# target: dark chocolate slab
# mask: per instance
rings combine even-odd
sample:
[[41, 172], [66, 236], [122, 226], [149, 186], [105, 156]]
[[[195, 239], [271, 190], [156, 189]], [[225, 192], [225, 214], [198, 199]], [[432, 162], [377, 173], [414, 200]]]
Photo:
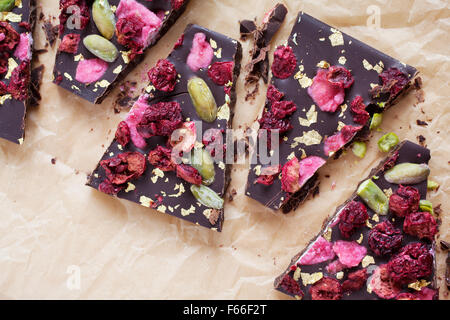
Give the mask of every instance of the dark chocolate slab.
[[[330, 277], [334, 279], [338, 278], [341, 283], [346, 280], [348, 273], [360, 269], [362, 263], [356, 267], [348, 269], [344, 269], [342, 275], [332, 274], [328, 273], [326, 267], [331, 261], [324, 262], [312, 265], [301, 265], [298, 263], [311, 245], [321, 236], [331, 242], [339, 240], [356, 241], [361, 245], [367, 248], [367, 253], [366, 257], [374, 258], [374, 263], [370, 263], [371, 268], [387, 263], [391, 256], [380, 257], [375, 255], [368, 246], [368, 235], [372, 227], [381, 222], [388, 220], [392, 222], [396, 228], [403, 230], [403, 218], [397, 218], [391, 211], [385, 216], [375, 214], [371, 209], [366, 206], [369, 216], [368, 225], [358, 229], [349, 239], [342, 238], [337, 220], [342, 209], [351, 201], [355, 201], [364, 202], [357, 194], [355, 189], [355, 193], [343, 204], [337, 208], [335, 212], [324, 225], [323, 229], [310, 243], [306, 248], [294, 257], [286, 271], [275, 280], [275, 288], [283, 293], [294, 296], [280, 286], [281, 280], [287, 275], [294, 278], [295, 269], [300, 268], [301, 273], [309, 274], [322, 273], [322, 277]], [[405, 141], [398, 146], [392, 153], [375, 168], [370, 173], [364, 181], [371, 178], [373, 182], [383, 190], [389, 194], [391, 190], [394, 194], [400, 185], [388, 183], [384, 178], [384, 163], [397, 151], [399, 156], [396, 164], [408, 162], [411, 163], [428, 163], [430, 159], [430, 151], [425, 148], [411, 142]], [[436, 280], [435, 267], [436, 263], [435, 254], [435, 241], [424, 240], [420, 240], [416, 237], [403, 233], [403, 246], [413, 242], [419, 242], [427, 244], [432, 252], [434, 261], [434, 269], [432, 275], [424, 279], [431, 284], [427, 287], [435, 290], [437, 285]], [[361, 290], [343, 295], [342, 299], [356, 300], [360, 299], [367, 300], [380, 299], [375, 292], [369, 292], [365, 285]], [[303, 299], [312, 299], [309, 290], [312, 284], [304, 285], [301, 276], [296, 280], [304, 294]], [[420, 183], [410, 186], [418, 189], [422, 200], [426, 200], [427, 190], [427, 180]], [[409, 290], [406, 288], [401, 292], [414, 292], [414, 290]]]
[[[0, 137], [8, 140], [17, 144], [22, 144], [24, 137], [26, 109], [30, 104], [31, 93], [25, 101], [16, 100], [8, 93], [0, 97]], [[16, 5], [12, 11], [8, 13], [0, 13], [0, 21], [7, 21], [19, 34], [22, 33], [29, 32], [25, 27], [18, 25], [22, 22], [28, 23], [31, 28], [31, 33], [34, 28], [36, 11], [35, 10], [35, 0], [24, 0], [15, 3], [20, 3], [20, 5]], [[1, 81], [8, 85], [10, 78], [7, 73], [0, 75], [0, 81]], [[11, 53], [11, 57], [18, 66], [22, 61], [13, 55], [15, 48]], [[12, 72], [12, 68], [13, 64], [9, 64], [11, 65], [10, 71]], [[31, 66], [30, 68], [30, 76], [31, 74]]]
[[[354, 122], [350, 106], [351, 101], [357, 96], [362, 97], [369, 113], [382, 112], [391, 106], [399, 96], [407, 90], [417, 73], [416, 69], [401, 62], [355, 39], [300, 11], [287, 44], [292, 48], [297, 60], [296, 70], [292, 76], [286, 79], [272, 77], [271, 83], [280, 91], [285, 94], [283, 101], [293, 101], [297, 106], [297, 110], [289, 119], [294, 129], [287, 132], [280, 143], [280, 164], [283, 165], [295, 155], [299, 160], [311, 156], [317, 156], [327, 160], [334, 155], [326, 156], [324, 152], [324, 139], [335, 134], [345, 125], [360, 126]], [[324, 60], [331, 66], [343, 66], [352, 73], [355, 82], [346, 92], [345, 99], [342, 105], [333, 113], [321, 111], [316, 105], [306, 91]], [[262, 166], [259, 162], [252, 165], [248, 179], [246, 195], [275, 210], [282, 208], [285, 213], [297, 208], [299, 204], [305, 200], [315, 184], [310, 183], [295, 194], [286, 193], [281, 188], [281, 180], [277, 179], [269, 186], [254, 183]], [[369, 92], [375, 85], [381, 84], [379, 73], [392, 67], [397, 68], [407, 75], [410, 81], [399, 94], [394, 97], [386, 97], [386, 101], [373, 101]], [[308, 119], [307, 113], [317, 115], [317, 120], [305, 125], [300, 122], [300, 118]], [[385, 102], [384, 108], [379, 107], [378, 102]], [[270, 108], [270, 103], [266, 102], [266, 108]]]
[[[150, 84], [147, 93], [140, 97], [146, 100], [149, 105], [159, 102], [176, 101], [181, 105], [184, 121], [197, 121], [202, 123], [202, 132], [212, 128], [225, 130], [231, 126], [235, 99], [235, 83], [240, 71], [241, 45], [237, 41], [220, 34], [196, 25], [189, 25], [185, 30], [183, 43], [172, 52], [167, 59], [174, 65], [179, 76], [174, 91], [168, 93], [157, 90]], [[156, 210], [221, 232], [224, 216], [223, 209], [219, 211], [219, 216], [211, 221], [208, 216], [208, 208], [197, 201], [190, 191], [190, 184], [176, 176], [176, 172], [164, 172], [162, 177], [156, 176], [162, 172], [148, 163], [146, 171], [141, 177], [130, 182], [133, 190], [124, 190], [117, 193], [117, 198], [126, 199], [148, 207], [159, 195], [161, 197]], [[203, 79], [210, 87], [218, 107], [226, 104], [227, 98], [223, 86], [219, 86], [210, 80], [206, 69], [201, 69], [194, 73], [186, 64], [186, 60], [191, 48], [194, 35], [199, 32], [205, 34], [208, 42], [217, 44], [215, 51], [216, 53], [211, 63], [222, 61], [233, 61], [235, 65], [228, 106], [230, 110], [229, 117], [219, 117], [212, 123], [203, 122], [198, 116], [187, 91], [187, 80], [195, 76]], [[147, 144], [146, 149], [138, 149], [131, 141], [126, 147], [122, 147], [115, 139], [109, 146], [101, 160], [112, 158], [118, 154], [129, 151], [138, 151], [147, 155], [159, 145], [166, 146], [167, 141], [166, 137], [153, 137], [146, 140]], [[215, 180], [209, 187], [217, 193], [220, 197], [224, 197], [229, 181], [229, 166], [219, 161], [215, 166]], [[100, 184], [107, 178], [103, 169], [99, 164], [89, 178], [86, 184], [98, 190]], [[201, 143], [201, 137], [197, 138]]]
[[[367, 225], [359, 229], [348, 239], [343, 239], [340, 232], [338, 223], [336, 222], [342, 209], [351, 201], [365, 202], [355, 193], [343, 204], [337, 208], [335, 213], [330, 217], [322, 230], [310, 243], [306, 248], [294, 257], [286, 271], [275, 280], [275, 289], [292, 296], [294, 296], [279, 286], [284, 276], [294, 277], [295, 270], [299, 267], [302, 273], [309, 274], [321, 273], [323, 277], [330, 277], [334, 279], [338, 279], [341, 283], [346, 280], [348, 273], [361, 269], [361, 264], [356, 267], [348, 269], [344, 269], [340, 275], [328, 273], [326, 267], [331, 261], [324, 262], [312, 265], [300, 265], [299, 261], [313, 243], [321, 236], [331, 242], [339, 240], [356, 241], [361, 245], [367, 248], [367, 257], [375, 259], [369, 265], [373, 268], [387, 263], [392, 256], [379, 257], [375, 255], [368, 245], [368, 235], [372, 227], [381, 222], [388, 220], [392, 222], [396, 228], [403, 230], [403, 218], [397, 218], [391, 211], [385, 216], [375, 214], [371, 209], [367, 207], [369, 218]], [[371, 171], [369, 175], [364, 181], [371, 178], [380, 188], [389, 194], [391, 190], [394, 194], [400, 185], [387, 182], [384, 178], [384, 165], [389, 158], [397, 151], [399, 155], [396, 164], [408, 162], [413, 163], [428, 163], [430, 159], [430, 151], [425, 148], [411, 142], [405, 141], [398, 146], [385, 160], [381, 161], [379, 165]], [[424, 240], [420, 240], [416, 237], [403, 233], [403, 246], [413, 242], [418, 242], [425, 243], [429, 248], [433, 255], [434, 266], [433, 272], [428, 278], [424, 278], [429, 284], [428, 288], [435, 290], [437, 287], [435, 270], [436, 266], [435, 248], [436, 246], [435, 241]], [[368, 290], [365, 284], [362, 289], [348, 294], [344, 294], [342, 300], [368, 300], [381, 299], [377, 294]], [[311, 284], [304, 285], [301, 276], [296, 280], [304, 294], [303, 299], [312, 299], [309, 290]], [[427, 180], [411, 186], [418, 189], [420, 194], [421, 200], [425, 200], [427, 193]], [[403, 288], [403, 292], [415, 292], [411, 289]], [[434, 298], [437, 298], [438, 291], [437, 289]], [[367, 265], [362, 268], [369, 267]]]
[[[98, 104], [102, 102], [113, 88], [140, 63], [145, 56], [146, 51], [157, 43], [160, 38], [165, 34], [181, 15], [185, 10], [189, 0], [184, 0], [183, 5], [177, 10], [172, 9], [171, 1], [163, 0], [155, 0], [151, 1], [143, 0], [136, 0], [154, 13], [163, 12], [164, 16], [161, 27], [148, 47], [144, 48], [144, 53], [136, 56], [131, 62], [127, 54], [131, 49], [118, 43], [116, 34], [110, 41], [115, 45], [119, 51], [119, 56], [114, 62], [109, 63], [107, 71], [99, 80], [94, 83], [86, 84], [76, 81], [75, 76], [79, 59], [91, 59], [96, 57], [85, 48], [82, 42], [83, 38], [91, 34], [100, 34], [94, 22], [91, 14], [90, 20], [86, 28], [83, 30], [70, 29], [66, 27], [60, 37], [61, 40], [65, 34], [76, 33], [81, 35], [81, 40], [76, 54], [67, 53], [58, 51], [55, 59], [54, 76], [54, 82], [63, 88], [74, 93], [90, 102]], [[121, 0], [109, 0], [111, 7], [117, 8]], [[91, 9], [93, 0], [87, 0], [90, 9]]]

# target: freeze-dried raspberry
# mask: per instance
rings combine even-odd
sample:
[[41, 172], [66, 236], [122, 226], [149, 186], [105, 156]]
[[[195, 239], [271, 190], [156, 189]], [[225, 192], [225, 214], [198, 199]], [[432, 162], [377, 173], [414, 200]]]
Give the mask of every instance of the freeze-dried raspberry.
[[270, 102], [272, 104], [275, 102], [280, 101], [284, 97], [284, 93], [280, 92], [274, 85], [270, 84], [267, 91], [267, 98]]
[[356, 126], [346, 125], [336, 134], [325, 139], [324, 146], [324, 151], [325, 155], [330, 156], [330, 152], [335, 152], [339, 150], [349, 142], [355, 136], [357, 132], [363, 128], [360, 126]]
[[60, 34], [62, 34], [64, 30], [65, 25], [68, 19], [79, 12], [79, 16], [75, 17], [74, 24], [79, 21], [80, 25], [75, 27], [79, 27], [82, 30], [84, 30], [89, 22], [90, 18], [90, 9], [86, 4], [86, 0], [60, 0], [60, 8], [61, 12], [59, 17], [60, 23], [59, 27], [60, 31]]
[[149, 163], [156, 167], [165, 172], [171, 171], [175, 171], [176, 169], [176, 164], [172, 161], [172, 157], [171, 156], [172, 150], [168, 148], [161, 146], [157, 146], [154, 150], [150, 151], [148, 157]]
[[214, 51], [209, 43], [206, 39], [206, 34], [199, 32], [194, 35], [193, 43], [186, 61], [187, 65], [191, 68], [191, 70], [195, 72], [202, 68], [205, 68], [209, 66], [214, 56]]
[[433, 257], [426, 244], [417, 242], [415, 243], [411, 243], [407, 245], [393, 258], [388, 263], [387, 268], [389, 275], [395, 283], [402, 285], [411, 283], [421, 278], [431, 276], [433, 269]]
[[327, 272], [331, 274], [335, 274], [347, 268], [347, 267], [340, 262], [339, 259], [337, 259], [327, 265], [326, 268]]
[[358, 265], [366, 255], [367, 251], [365, 247], [358, 244], [354, 241], [347, 241], [339, 240], [334, 243], [333, 247], [333, 251], [335, 252], [339, 259], [341, 263], [349, 268], [358, 266]]
[[318, 169], [322, 167], [325, 163], [326, 162], [323, 158], [315, 156], [311, 156], [301, 160], [300, 162], [299, 175], [300, 173], [299, 181], [299, 185], [302, 187], [310, 178], [314, 176]]
[[197, 139], [197, 129], [194, 121], [189, 122], [184, 122], [180, 128], [173, 132], [169, 138], [169, 142], [170, 146], [180, 152], [190, 152], [193, 148]]
[[1, 81], [0, 82], [0, 96], [5, 95], [7, 92], [7, 87], [5, 83]]
[[233, 77], [234, 62], [232, 61], [226, 61], [222, 62], [216, 62], [212, 64], [208, 70], [208, 75], [214, 83], [220, 86], [222, 86], [232, 81]]
[[267, 111], [265, 112], [264, 112], [262, 117], [259, 121], [261, 130], [262, 129], [271, 130], [279, 130], [280, 135], [292, 129], [292, 125], [290, 124], [289, 120], [285, 119], [278, 119], [271, 111]]
[[427, 238], [425, 239], [433, 240], [434, 236], [437, 232], [437, 223], [434, 217], [428, 212], [415, 212], [407, 215], [404, 221], [403, 230], [404, 228], [405, 233], [418, 237], [420, 239]]
[[181, 164], [176, 167], [177, 177], [182, 179], [192, 184], [199, 185], [202, 183], [202, 178], [198, 170], [188, 165], [183, 164]]
[[303, 297], [304, 294], [300, 287], [300, 285], [291, 277], [287, 274], [283, 277], [283, 278], [280, 284], [280, 286], [283, 290], [292, 295], [295, 296]]
[[184, 1], [185, 0], [171, 0], [171, 5], [173, 10], [178, 10], [183, 5]]
[[129, 143], [130, 139], [130, 130], [127, 123], [124, 121], [123, 121], [119, 123], [117, 130], [115, 134], [115, 138], [118, 142], [120, 144], [124, 147]]
[[62, 52], [70, 53], [72, 54], [76, 54], [78, 50], [78, 46], [80, 41], [80, 35], [78, 34], [73, 33], [69, 34], [66, 34], [63, 38], [61, 42], [58, 50]]
[[175, 44], [173, 49], [175, 50], [176, 49], [182, 46], [184, 41], [184, 32], [179, 38]]
[[370, 115], [366, 110], [366, 106], [363, 101], [363, 99], [360, 95], [354, 98], [354, 99], [351, 103], [351, 111], [354, 113], [353, 117], [353, 121], [359, 124], [364, 125], [366, 124], [370, 117]]
[[338, 300], [342, 298], [342, 288], [339, 282], [335, 279], [328, 277], [323, 277], [323, 278], [311, 286], [309, 290], [312, 300]]
[[333, 259], [335, 256], [333, 249], [332, 243], [327, 240], [320, 235], [317, 239], [308, 249], [302, 256], [299, 261], [299, 265], [312, 265], [324, 262]]
[[279, 46], [274, 53], [274, 58], [273, 63], [271, 68], [274, 76], [281, 79], [285, 79], [289, 77], [294, 73], [297, 63], [297, 59], [294, 53], [293, 54], [293, 49], [289, 46]]
[[399, 156], [399, 152], [397, 150], [384, 164], [383, 166], [383, 170], [386, 171], [390, 169], [395, 166], [395, 165], [397, 161]]
[[382, 72], [379, 76], [381, 79], [383, 83], [383, 88], [386, 88], [390, 93], [393, 96], [397, 95], [407, 84], [409, 82], [408, 75], [396, 68], [391, 68]]
[[281, 180], [282, 190], [289, 193], [294, 193], [299, 190], [301, 186], [300, 186], [299, 182], [300, 174], [299, 172], [300, 168], [300, 164], [298, 159], [295, 157], [290, 160], [283, 166], [282, 171], [282, 175]]
[[148, 73], [149, 78], [152, 83], [156, 89], [166, 92], [172, 92], [175, 88], [177, 77], [177, 72], [174, 65], [169, 61], [165, 59], [161, 59], [157, 62], [156, 66], [151, 69]]
[[361, 289], [364, 285], [365, 284], [368, 277], [367, 270], [365, 269], [362, 269], [349, 273], [347, 280], [343, 281], [342, 288], [344, 292], [355, 291], [357, 291]]
[[0, 75], [7, 72], [8, 70], [8, 59], [10, 58], [10, 54], [6, 51], [0, 51]]
[[137, 130], [141, 136], [148, 139], [153, 136], [170, 136], [174, 130], [176, 130], [181, 124], [183, 122], [180, 104], [177, 102], [173, 101], [171, 102], [161, 102], [147, 107], [144, 113], [141, 121], [137, 126]]
[[19, 43], [20, 37], [18, 33], [9, 23], [4, 21], [0, 21], [0, 34], [4, 34], [0, 40], [0, 52], [8, 51], [12, 51], [16, 46]]
[[139, 152], [125, 152], [127, 153], [122, 153], [112, 158], [106, 160], [102, 160], [100, 164], [104, 169], [107, 177], [110, 182], [115, 186], [119, 186], [133, 179], [137, 179], [145, 172], [146, 166], [146, 159], [144, 155]]
[[341, 234], [344, 238], [350, 238], [353, 233], [357, 229], [364, 226], [369, 216], [367, 213], [367, 209], [362, 202], [354, 201], [350, 201], [346, 206], [341, 212], [339, 218], [339, 227]]
[[395, 284], [389, 276], [389, 273], [387, 269], [387, 265], [383, 264], [376, 268], [373, 273], [371, 277], [368, 285], [373, 292], [383, 299], [392, 299], [396, 297], [400, 293], [401, 289], [397, 284]]
[[12, 71], [10, 82], [8, 86], [8, 91], [12, 96], [16, 100], [24, 101], [28, 98], [29, 88], [28, 86], [30, 81], [30, 61], [24, 61]]
[[335, 112], [340, 105], [344, 102], [345, 94], [345, 90], [343, 86], [338, 83], [331, 82], [327, 78], [328, 74], [327, 70], [319, 69], [316, 75], [313, 79], [313, 83], [308, 87], [307, 91], [309, 95], [322, 111], [327, 112]]
[[368, 238], [368, 244], [371, 250], [378, 256], [383, 256], [390, 255], [399, 249], [402, 245], [403, 236], [401, 230], [394, 227], [394, 225], [389, 221], [387, 220], [376, 225], [370, 232]]
[[137, 54], [141, 54], [144, 52], [142, 51], [144, 44], [134, 40], [142, 36], [142, 31], [145, 25], [145, 23], [140, 16], [136, 14], [132, 14], [124, 18], [119, 18], [116, 24], [116, 31], [117, 41], [122, 45], [127, 47], [132, 51], [129, 55], [130, 60], [133, 60]]
[[354, 82], [354, 79], [351, 73], [345, 68], [341, 66], [332, 66], [328, 69], [327, 74], [327, 80], [332, 83], [334, 84], [338, 84], [340, 86], [344, 88], [348, 88], [352, 86]]
[[277, 101], [279, 102], [274, 102], [271, 107], [271, 111], [275, 118], [279, 119], [283, 119], [294, 113], [297, 109], [297, 107], [294, 102], [290, 101]]
[[256, 183], [266, 185], [268, 186], [273, 184], [274, 181], [281, 171], [281, 165], [277, 165], [279, 166], [274, 166], [263, 168], [261, 171], [261, 175], [259, 175], [255, 182]]
[[395, 194], [391, 195], [389, 202], [389, 209], [399, 217], [404, 217], [410, 213], [418, 211], [419, 208], [420, 196], [418, 189], [409, 186], [405, 187], [401, 185]]

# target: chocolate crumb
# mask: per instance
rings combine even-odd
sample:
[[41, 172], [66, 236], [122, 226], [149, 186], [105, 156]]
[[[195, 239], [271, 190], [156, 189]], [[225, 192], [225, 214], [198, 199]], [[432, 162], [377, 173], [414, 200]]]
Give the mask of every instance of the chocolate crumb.
[[51, 47], [53, 47], [56, 40], [58, 38], [59, 28], [57, 25], [55, 26], [48, 20], [46, 21], [45, 21], [42, 27], [44, 31], [46, 38]]
[[426, 147], [425, 140], [426, 142], [426, 138], [422, 135], [418, 135], [420, 136], [417, 136], [417, 139], [420, 145], [424, 147]]
[[52, 158], [51, 160], [51, 164], [55, 165], [56, 163], [56, 158]]
[[441, 212], [442, 214], [441, 204], [439, 204], [433, 209], [435, 210], [433, 210], [436, 215], [439, 216], [440, 216]]
[[40, 87], [42, 82], [43, 74], [45, 69], [44, 65], [40, 65], [32, 70], [31, 74], [30, 89], [30, 106], [34, 107], [39, 105], [39, 103], [41, 99], [40, 91]]
[[418, 120], [416, 121], [417, 125], [422, 126], [428, 126], [428, 123], [424, 121], [420, 120]]

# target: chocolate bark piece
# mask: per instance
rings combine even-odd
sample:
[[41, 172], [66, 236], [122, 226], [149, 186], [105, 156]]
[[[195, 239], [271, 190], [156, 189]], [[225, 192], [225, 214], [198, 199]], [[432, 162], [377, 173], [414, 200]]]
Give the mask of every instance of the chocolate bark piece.
[[[392, 106], [401, 95], [408, 91], [416, 76], [417, 70], [375, 49], [304, 13], [300, 12], [287, 43], [296, 59], [295, 70], [285, 80], [273, 75], [271, 85], [283, 94], [280, 102], [293, 101], [298, 109], [286, 119], [293, 127], [280, 137], [279, 161], [282, 166], [295, 156], [299, 160], [313, 156], [326, 160], [339, 155], [342, 149], [350, 145], [353, 141], [361, 139], [368, 134], [370, 120], [363, 124], [355, 122], [355, 114], [352, 110], [351, 104], [357, 97], [361, 97], [361, 102], [367, 106], [366, 111], [371, 115], [382, 112]], [[276, 179], [272, 185], [264, 185], [255, 183], [261, 170], [260, 155], [256, 153], [257, 162], [252, 165], [248, 179], [246, 195], [274, 210], [282, 209], [284, 213], [294, 210], [305, 200], [314, 188], [314, 184], [308, 182], [297, 192], [289, 193], [282, 190], [281, 178]], [[313, 83], [313, 79], [320, 70], [329, 71], [334, 66], [341, 66], [350, 71], [355, 83], [345, 90], [345, 98], [335, 112], [323, 112], [307, 92]], [[345, 126], [355, 129], [352, 138], [335, 152], [326, 153], [324, 148], [327, 138], [338, 135]], [[395, 94], [390, 94], [387, 85], [383, 87], [382, 74], [391, 70], [397, 70], [406, 76], [407, 80]], [[267, 99], [265, 109], [270, 111], [272, 102]], [[379, 96], [374, 96], [374, 88], [378, 88]]]
[[[251, 62], [245, 67], [247, 74], [245, 80], [246, 86], [257, 82], [262, 77], [266, 84], [268, 80], [269, 64], [268, 53], [270, 49], [270, 44], [273, 37], [279, 29], [284, 20], [287, 13], [287, 8], [282, 4], [278, 4], [267, 13], [260, 27], [257, 27], [253, 21], [249, 20], [244, 20], [240, 22], [240, 28], [241, 38], [244, 39], [252, 35], [253, 37], [253, 47], [250, 53], [251, 55]], [[248, 94], [248, 97], [254, 97], [258, 90], [257, 86], [254, 91]]]
[[[19, 37], [28, 37], [28, 45], [24, 42], [19, 51], [19, 38], [17, 38], [17, 43], [13, 48], [2, 45], [0, 52], [0, 60], [1, 68], [5, 68], [5, 72], [0, 74], [0, 84], [4, 89], [4, 93], [0, 87], [0, 137], [8, 140], [17, 144], [22, 144], [24, 137], [26, 110], [30, 106], [31, 98], [30, 88], [31, 66], [31, 62], [33, 54], [32, 35], [34, 28], [36, 16], [35, 0], [22, 0], [21, 6], [17, 5], [9, 12], [4, 12], [0, 13], [0, 23], [2, 23], [4, 28], [10, 28], [14, 29]], [[0, 43], [4, 43], [9, 40], [6, 34], [6, 38], [1, 40]], [[21, 84], [17, 85], [20, 79]]]
[[[231, 126], [235, 101], [235, 84], [240, 71], [240, 62], [242, 55], [242, 50], [239, 42], [223, 35], [196, 25], [189, 25], [184, 32], [183, 41], [178, 43], [166, 60], [172, 63], [177, 73], [177, 83], [171, 92], [164, 92], [155, 88], [154, 84], [150, 83], [147, 89], [148, 93], [142, 95], [131, 110], [127, 120], [140, 107], [165, 102], [177, 102], [181, 107], [183, 121], [195, 121], [198, 130], [200, 123], [203, 134], [210, 129], [218, 130], [225, 140], [225, 130]], [[145, 206], [151, 207], [159, 211], [217, 231], [221, 231], [224, 219], [224, 208], [216, 210], [199, 203], [190, 190], [191, 184], [178, 177], [176, 171], [163, 171], [147, 161], [146, 171], [138, 178], [130, 181], [116, 194], [118, 198], [129, 200]], [[210, 123], [203, 121], [197, 113], [187, 89], [187, 81], [194, 77], [198, 77], [204, 80], [209, 87], [219, 109], [218, 118]], [[140, 152], [146, 155], [159, 146], [164, 147], [168, 146], [168, 137], [155, 136], [145, 140], [146, 146], [138, 148], [132, 140], [123, 147], [116, 138], [106, 151], [101, 160], [111, 159], [126, 152]], [[204, 34], [206, 42], [211, 44], [215, 53], [209, 66], [193, 71], [186, 62], [192, 47], [195, 34]], [[224, 199], [230, 179], [230, 166], [220, 161], [214, 163], [215, 175], [214, 182], [208, 187], [220, 197]], [[209, 77], [208, 72], [211, 65], [218, 62], [234, 62], [234, 67], [232, 71], [232, 83], [223, 86], [215, 84]], [[87, 185], [99, 190], [102, 183], [108, 180], [104, 168], [99, 164], [89, 177]], [[202, 148], [202, 135], [198, 132], [195, 148]], [[230, 110], [221, 114], [219, 110]]]
[[[82, 29], [71, 28], [69, 24], [63, 24], [62, 31], [60, 34], [61, 41], [65, 36], [72, 34], [76, 34], [80, 36], [80, 41], [75, 53], [62, 52], [59, 49], [55, 59], [54, 76], [54, 83], [92, 103], [98, 104], [102, 102], [113, 88], [131, 72], [143, 59], [147, 50], [156, 44], [163, 35], [170, 29], [185, 10], [189, 0], [172, 1], [162, 0], [155, 0], [151, 1], [143, 0], [109, 0], [109, 4], [116, 14], [116, 28], [118, 20], [117, 17], [117, 10], [122, 2], [133, 3], [135, 2], [144, 6], [161, 20], [160, 25], [144, 46], [135, 52], [129, 45], [123, 45], [118, 42], [117, 31], [116, 29], [114, 35], [110, 40], [116, 47], [119, 52], [118, 58], [113, 63], [108, 63], [105, 73], [97, 80], [90, 83], [82, 83], [76, 79], [77, 68], [80, 60], [98, 58], [90, 52], [83, 44], [83, 40], [86, 36], [94, 34], [101, 35], [93, 19], [92, 10], [91, 11], [93, 0], [78, 0], [77, 3], [81, 4], [85, 3], [88, 7], [89, 15], [89, 20], [86, 26], [82, 25]], [[133, 26], [136, 20], [128, 17], [125, 18]], [[68, 1], [60, 0], [60, 4]]]
[[[427, 239], [420, 239], [406, 233], [403, 229], [404, 218], [397, 217], [391, 210], [387, 215], [376, 214], [356, 192], [342, 205], [337, 208], [334, 214], [325, 221], [323, 228], [315, 238], [298, 254], [292, 259], [289, 266], [274, 282], [275, 289], [291, 296], [297, 295], [301, 298], [308, 300], [312, 298], [310, 290], [313, 285], [322, 278], [331, 278], [337, 280], [340, 285], [345, 287], [344, 282], [349, 279], [349, 275], [359, 270], [366, 269], [368, 279], [361, 281], [362, 287], [342, 293], [341, 299], [355, 300], [360, 299], [366, 300], [383, 299], [377, 294], [381, 292], [381, 296], [388, 294], [394, 299], [402, 297], [404, 293], [410, 293], [409, 297], [438, 299], [438, 295], [436, 275], [436, 262], [435, 251], [436, 243]], [[395, 290], [381, 290], [377, 287], [367, 287], [367, 283], [371, 283], [371, 277], [379, 266], [386, 264], [407, 245], [417, 242], [426, 245], [433, 258], [432, 272], [429, 276], [421, 277], [419, 282], [412, 281], [406, 284], [398, 285]], [[395, 192], [399, 189], [400, 185], [388, 183], [384, 178], [384, 174], [388, 160], [398, 157], [395, 164], [407, 163], [428, 163], [430, 159], [430, 150], [408, 141], [404, 141], [384, 160], [380, 162], [378, 166], [372, 170], [365, 180], [370, 179], [382, 190], [388, 195]], [[379, 256], [372, 250], [369, 244], [369, 234], [374, 227], [385, 221], [390, 221], [394, 227], [401, 231], [403, 238], [400, 248], [390, 254]], [[336, 269], [339, 265], [336, 261], [341, 262], [341, 257], [334, 256], [333, 252], [326, 257], [324, 250], [317, 249], [315, 253], [310, 249], [321, 242], [324, 248], [326, 244], [335, 251], [337, 241], [351, 242], [359, 248], [365, 248], [364, 258], [355, 266]], [[344, 237], [340, 228], [341, 215], [345, 208], [353, 201], [363, 203], [366, 207], [369, 218], [365, 224], [355, 229], [353, 234], [348, 237]], [[421, 199], [426, 199], [427, 191], [427, 180], [411, 186], [417, 189]], [[291, 282], [291, 288], [296, 287], [296, 293], [285, 284]], [[355, 249], [351, 256], [356, 257], [359, 249]], [[317, 258], [321, 253], [324, 258], [315, 260], [311, 258]], [[423, 285], [427, 289], [420, 289]], [[292, 285], [294, 281], [298, 286]]]

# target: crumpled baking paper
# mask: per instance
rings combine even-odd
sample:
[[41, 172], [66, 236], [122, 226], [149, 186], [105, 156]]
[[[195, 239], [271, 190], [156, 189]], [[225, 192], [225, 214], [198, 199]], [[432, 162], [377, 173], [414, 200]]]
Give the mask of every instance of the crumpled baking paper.
[[[223, 232], [219, 233], [202, 228], [129, 202], [114, 199], [85, 186], [87, 174], [92, 171], [112, 139], [118, 123], [127, 113], [114, 114], [113, 103], [119, 91], [115, 89], [101, 105], [93, 105], [52, 84], [52, 70], [56, 46], [38, 58], [46, 66], [40, 107], [29, 110], [26, 122], [26, 138], [22, 146], [0, 140], [0, 298], [7, 299], [246, 299], [284, 299], [288, 297], [272, 289], [274, 278], [284, 271], [290, 260], [321, 228], [322, 223], [354, 190], [356, 186], [385, 155], [377, 150], [376, 142], [383, 133], [394, 131], [403, 139], [414, 141], [422, 134], [432, 152], [431, 178], [441, 184], [439, 191], [428, 193], [434, 205], [442, 204], [442, 223], [439, 239], [450, 240], [449, 192], [449, 139], [450, 106], [448, 102], [450, 11], [446, 0], [423, 1], [373, 0], [351, 2], [343, 0], [313, 1], [286, 1], [289, 12], [285, 22], [274, 40], [272, 49], [286, 41], [298, 12], [302, 10], [339, 29], [419, 69], [424, 83], [425, 103], [418, 104], [413, 92], [385, 114], [381, 130], [373, 134], [367, 155], [362, 161], [349, 152], [337, 161], [332, 161], [321, 170], [320, 195], [308, 201], [293, 214], [274, 213], [244, 195], [247, 172], [246, 165], [235, 165], [229, 190], [235, 189], [237, 194], [231, 202], [227, 199]], [[147, 81], [144, 73], [159, 59], [166, 57], [188, 23], [196, 23], [239, 40], [239, 20], [257, 18], [259, 23], [277, 1], [261, 0], [191, 0], [186, 12], [156, 47], [150, 50], [145, 60], [126, 80], [137, 80], [143, 87]], [[238, 85], [238, 99], [234, 127], [251, 125], [262, 111], [266, 86], [262, 86], [256, 100], [246, 103], [242, 72]], [[444, 277], [446, 255], [438, 249], [437, 260], [441, 299], [447, 299]], [[58, 1], [41, 0], [37, 2], [46, 16], [58, 16]], [[46, 42], [39, 22], [35, 33], [36, 48], [43, 48]], [[243, 42], [244, 54], [243, 65], [249, 61], [250, 42]], [[428, 122], [428, 126], [417, 126], [416, 119]]]

